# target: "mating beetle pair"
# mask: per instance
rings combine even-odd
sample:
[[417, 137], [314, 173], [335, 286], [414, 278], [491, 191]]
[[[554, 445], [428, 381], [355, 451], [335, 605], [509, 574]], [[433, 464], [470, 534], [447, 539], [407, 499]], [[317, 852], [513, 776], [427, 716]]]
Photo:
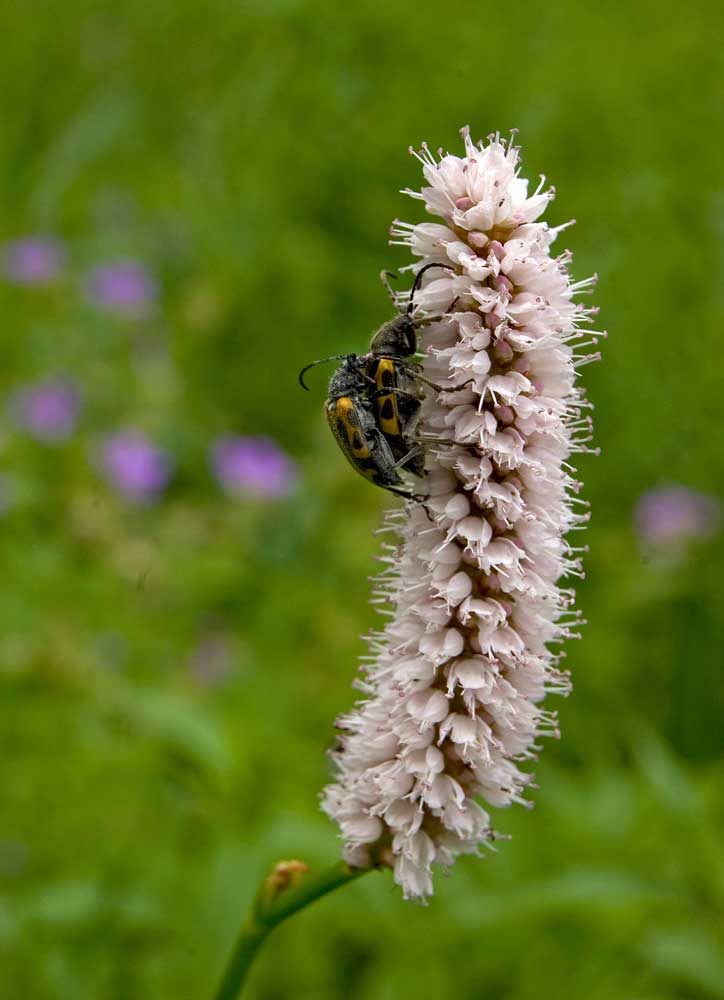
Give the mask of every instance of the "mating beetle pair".
[[[427, 264], [417, 273], [406, 311], [384, 324], [373, 336], [368, 353], [339, 355], [313, 362], [300, 372], [299, 383], [307, 390], [303, 376], [312, 366], [334, 360], [342, 361], [330, 382], [325, 414], [339, 447], [356, 470], [367, 479], [395, 494], [410, 499], [421, 499], [408, 488], [400, 473], [407, 472], [419, 477], [424, 476], [424, 449], [415, 437], [422, 397], [421, 384], [431, 384], [420, 374], [421, 366], [410, 359], [417, 352], [417, 329], [423, 321], [413, 319], [414, 297], [420, 286], [423, 274], [431, 268], [453, 269], [447, 264]], [[382, 279], [394, 300], [387, 278], [387, 272], [383, 272]]]

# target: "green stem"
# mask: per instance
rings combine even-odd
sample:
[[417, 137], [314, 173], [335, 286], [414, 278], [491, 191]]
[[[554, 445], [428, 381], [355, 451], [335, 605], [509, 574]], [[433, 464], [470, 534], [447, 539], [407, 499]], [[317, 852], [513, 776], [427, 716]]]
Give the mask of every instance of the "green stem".
[[298, 862], [280, 862], [262, 882], [248, 916], [242, 925], [235, 947], [214, 1000], [236, 1000], [240, 993], [252, 963], [260, 947], [274, 927], [311, 903], [371, 869], [351, 868], [344, 862], [339, 862], [316, 874], [304, 872], [305, 867]]

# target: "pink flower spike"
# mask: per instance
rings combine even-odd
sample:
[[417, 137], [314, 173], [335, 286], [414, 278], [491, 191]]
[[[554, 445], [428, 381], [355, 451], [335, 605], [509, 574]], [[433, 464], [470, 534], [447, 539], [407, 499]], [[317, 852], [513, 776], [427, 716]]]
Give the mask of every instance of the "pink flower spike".
[[[345, 860], [352, 866], [389, 865], [406, 898], [422, 899], [433, 893], [433, 872], [497, 839], [487, 810], [517, 804], [530, 807], [531, 771], [542, 737], [559, 737], [556, 714], [544, 706], [544, 697], [571, 689], [555, 646], [577, 635], [581, 619], [572, 607], [573, 593], [561, 578], [582, 576], [581, 549], [568, 544], [564, 535], [588, 520], [571, 495], [581, 489], [571, 462], [576, 453], [591, 451], [587, 401], [578, 383], [578, 368], [593, 357], [579, 352], [575, 344], [587, 336], [578, 324], [587, 320], [571, 298], [590, 282], [573, 283], [550, 248], [556, 232], [539, 219], [550, 203], [550, 192], [529, 193], [520, 175], [519, 148], [494, 135], [477, 147], [465, 129], [463, 156], [434, 156], [426, 146], [419, 155], [425, 179], [418, 199], [434, 221], [395, 224], [395, 233], [414, 255], [414, 269], [440, 262], [444, 246], [456, 272], [433, 278], [450, 291], [448, 303], [418, 302], [423, 375], [429, 380], [418, 426], [427, 471], [403, 509], [391, 510], [384, 527], [398, 536], [384, 551], [385, 570], [376, 582], [374, 601], [386, 616], [384, 628], [370, 636], [370, 656], [363, 659], [362, 700], [341, 721], [334, 780], [323, 792], [323, 809], [340, 825]], [[456, 211], [465, 211], [466, 247]], [[484, 259], [468, 248], [490, 247]], [[456, 385], [461, 391], [437, 391], [438, 386]]]

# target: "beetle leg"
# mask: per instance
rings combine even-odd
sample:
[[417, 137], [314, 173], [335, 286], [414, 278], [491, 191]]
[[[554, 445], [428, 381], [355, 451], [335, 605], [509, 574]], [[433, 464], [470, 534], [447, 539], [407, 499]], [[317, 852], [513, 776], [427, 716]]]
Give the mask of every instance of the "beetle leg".
[[380, 278], [389, 296], [396, 308], [398, 308], [397, 297], [395, 292], [390, 284], [390, 278], [396, 279], [399, 276], [390, 271], [384, 270], [380, 273]]
[[408, 365], [400, 365], [400, 368], [406, 371], [409, 376], [413, 379], [423, 383], [431, 387], [437, 391], [447, 393], [457, 391], [474, 382], [473, 377], [460, 385], [445, 387], [438, 385], [420, 374], [416, 369]]
[[399, 396], [405, 396], [413, 399], [417, 399], [414, 393], [411, 393], [399, 387], [383, 387], [370, 394], [370, 399], [375, 400], [386, 395], [396, 394]]
[[413, 379], [423, 383], [433, 388], [437, 391], [441, 392], [450, 391], [443, 387], [438, 385], [420, 374], [418, 370], [408, 365], [400, 366]]
[[407, 490], [400, 489], [392, 486], [386, 486], [387, 491], [390, 492], [407, 500], [419, 501], [422, 499], [427, 499], [427, 497], [421, 498], [419, 495]]
[[348, 361], [349, 365], [360, 378], [365, 382], [377, 388], [377, 384], [373, 378], [367, 374], [359, 363], [359, 361], [356, 357], [354, 361]]
[[422, 505], [428, 518], [433, 524], [435, 523], [425, 502], [430, 498], [426, 495], [420, 494], [391, 487], [387, 487], [388, 492], [390, 492], [407, 500], [409, 500]]
[[409, 450], [407, 454], [400, 459], [394, 464], [393, 468], [398, 469], [404, 466], [413, 459], [423, 454], [424, 450], [420, 445], [415, 445]]

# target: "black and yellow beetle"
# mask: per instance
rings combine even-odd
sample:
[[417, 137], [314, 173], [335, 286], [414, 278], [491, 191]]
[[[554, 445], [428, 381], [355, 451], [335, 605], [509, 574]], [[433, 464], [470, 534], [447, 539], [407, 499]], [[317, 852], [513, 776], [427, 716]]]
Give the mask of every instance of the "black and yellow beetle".
[[[343, 361], [330, 380], [325, 414], [339, 446], [349, 461], [361, 475], [393, 493], [408, 498], [419, 499], [399, 473], [406, 472], [422, 478], [424, 474], [424, 450], [416, 438], [416, 427], [422, 399], [421, 384], [431, 384], [420, 374], [421, 366], [410, 359], [417, 352], [417, 328], [422, 321], [413, 319], [414, 298], [426, 270], [437, 267], [453, 270], [448, 264], [427, 264], [417, 273], [406, 310], [384, 324], [373, 336], [368, 353], [339, 355], [319, 360], [307, 365], [299, 374], [300, 385], [307, 390], [303, 375], [313, 366], [335, 360]], [[382, 278], [391, 294], [385, 271]]]

